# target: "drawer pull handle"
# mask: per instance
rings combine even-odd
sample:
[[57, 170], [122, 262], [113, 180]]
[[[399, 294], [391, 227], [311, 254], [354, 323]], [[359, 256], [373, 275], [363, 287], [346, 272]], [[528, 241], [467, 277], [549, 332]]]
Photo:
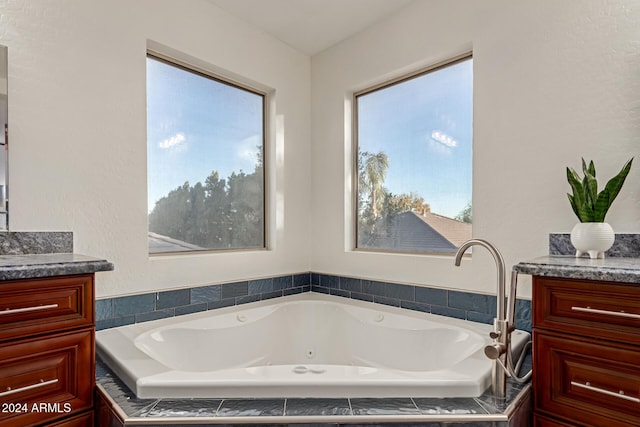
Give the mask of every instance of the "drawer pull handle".
[[571, 385], [577, 387], [586, 389], [591, 391], [626, 400], [631, 401], [636, 403], [640, 403], [640, 398], [625, 395], [623, 391], [618, 392], [618, 393], [592, 386], [588, 382], [584, 384], [573, 381], [571, 381]]
[[2, 310], [0, 311], [0, 315], [5, 315], [12, 314], [21, 313], [51, 309], [58, 308], [58, 304], [48, 304], [50, 305], [45, 305], [28, 307], [13, 309], [8, 309]]
[[570, 310], [576, 311], [590, 313], [607, 315], [628, 318], [635, 319], [640, 319], [640, 314], [629, 313], [623, 312], [617, 312], [605, 310], [595, 309], [588, 307], [579, 307], [573, 306]]
[[39, 383], [34, 384], [22, 387], [16, 389], [12, 389], [9, 387], [7, 387], [7, 391], [0, 392], [0, 397], [2, 397], [21, 392], [38, 388], [57, 383], [58, 378], [47, 381], [41, 379]]

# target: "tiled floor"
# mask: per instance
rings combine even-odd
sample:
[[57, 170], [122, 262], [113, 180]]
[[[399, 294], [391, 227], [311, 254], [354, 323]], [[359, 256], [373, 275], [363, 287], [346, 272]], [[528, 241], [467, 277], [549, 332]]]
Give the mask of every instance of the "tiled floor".
[[[139, 399], [109, 369], [101, 360], [97, 361], [97, 382], [127, 417], [125, 426], [139, 424], [162, 426], [203, 425], [220, 425], [225, 423], [237, 425], [237, 420], [244, 424], [261, 425], [287, 425], [292, 422], [298, 425], [366, 425], [370, 427], [376, 425], [400, 426], [455, 427], [469, 426], [484, 427], [505, 427], [509, 426], [505, 412], [507, 408], [528, 392], [528, 386], [509, 381], [507, 389], [507, 399], [503, 401], [497, 400], [487, 393], [477, 398], [300, 398], [274, 399]], [[292, 417], [290, 422], [286, 417]]]

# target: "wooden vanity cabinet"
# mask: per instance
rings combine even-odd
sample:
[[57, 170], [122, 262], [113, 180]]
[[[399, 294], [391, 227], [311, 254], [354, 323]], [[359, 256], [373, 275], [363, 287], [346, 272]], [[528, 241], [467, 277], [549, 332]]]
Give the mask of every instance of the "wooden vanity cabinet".
[[533, 281], [533, 349], [534, 427], [591, 426], [595, 427], [614, 426], [628, 427], [640, 425], [640, 285], [534, 276]]
[[0, 426], [54, 426], [58, 427], [93, 426], [94, 413], [95, 359], [94, 282], [94, 274], [5, 281], [0, 281]]

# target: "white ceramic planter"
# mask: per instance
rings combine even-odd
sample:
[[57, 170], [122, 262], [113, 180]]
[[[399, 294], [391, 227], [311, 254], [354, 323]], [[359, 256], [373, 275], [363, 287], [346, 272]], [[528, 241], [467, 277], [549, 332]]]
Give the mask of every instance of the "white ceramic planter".
[[613, 229], [608, 223], [592, 222], [585, 223], [577, 223], [573, 228], [571, 232], [571, 242], [576, 249], [576, 257], [581, 257], [587, 253], [591, 259], [604, 258], [604, 253], [614, 244], [615, 236]]

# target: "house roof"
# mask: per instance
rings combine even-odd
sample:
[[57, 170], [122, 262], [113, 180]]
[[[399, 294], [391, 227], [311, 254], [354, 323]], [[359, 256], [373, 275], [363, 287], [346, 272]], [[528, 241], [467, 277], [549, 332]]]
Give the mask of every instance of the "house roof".
[[459, 221], [432, 213], [418, 214], [410, 210], [396, 215], [390, 221], [384, 232], [377, 234], [369, 244], [358, 246], [362, 247], [388, 249], [411, 252], [455, 253], [461, 244], [472, 237], [471, 230], [471, 224]]
[[416, 213], [413, 214], [415, 215], [454, 245], [456, 248], [466, 241], [472, 238], [472, 224], [464, 222], [433, 213], [428, 212], [421, 215]]
[[[367, 244], [359, 243], [359, 247], [382, 249], [390, 249], [399, 251], [414, 252], [455, 253], [461, 244], [472, 237], [472, 229], [471, 224], [463, 222], [430, 212], [419, 214], [408, 210], [393, 217], [386, 228], [384, 220], [380, 221], [379, 229], [384, 229], [384, 233], [379, 233]], [[205, 248], [149, 231], [148, 235], [149, 253], [162, 253], [201, 250], [205, 250]]]
[[205, 248], [159, 234], [152, 232], [148, 232], [148, 239], [149, 253], [159, 253], [176, 252], [200, 250], [205, 250]]

